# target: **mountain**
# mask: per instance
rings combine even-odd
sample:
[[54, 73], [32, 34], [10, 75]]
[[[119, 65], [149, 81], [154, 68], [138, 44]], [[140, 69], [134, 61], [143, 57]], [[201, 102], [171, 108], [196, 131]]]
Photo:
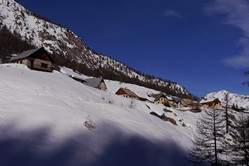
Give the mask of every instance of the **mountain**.
[[[86, 74], [96, 76], [102, 76], [109, 79], [135, 83], [141, 85], [163, 91], [169, 94], [184, 97], [192, 97], [192, 94], [188, 90], [177, 83], [148, 75], [141, 74], [141, 73], [114, 59], [95, 52], [88, 47], [80, 37], [75, 34], [70, 30], [36, 14], [26, 9], [14, 0], [0, 0], [0, 27], [9, 31], [12, 35], [16, 36], [23, 41], [25, 41], [31, 45], [28, 47], [39, 47], [43, 46], [53, 57], [57, 63], [74, 69]], [[10, 53], [17, 53], [13, 51]], [[12, 42], [7, 45], [13, 44]], [[13, 47], [17, 47], [15, 44]], [[0, 48], [0, 50], [4, 48]]]
[[230, 91], [224, 90], [222, 90], [220, 91], [207, 94], [204, 98], [210, 100], [217, 98], [220, 100], [223, 106], [225, 105], [225, 97], [228, 93], [228, 98], [229, 104], [230, 106], [235, 105], [236, 105], [240, 108], [243, 108], [248, 109], [249, 107], [249, 96], [247, 95], [241, 95], [229, 92]]

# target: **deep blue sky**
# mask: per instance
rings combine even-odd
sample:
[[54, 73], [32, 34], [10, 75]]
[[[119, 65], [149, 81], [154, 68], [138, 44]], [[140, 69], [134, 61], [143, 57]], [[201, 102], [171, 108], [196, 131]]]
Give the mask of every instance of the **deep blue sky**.
[[241, 84], [249, 78], [243, 75], [243, 71], [249, 69], [249, 0], [153, 0], [72, 0], [68, 1], [50, 0], [18, 0], [22, 5], [35, 12], [69, 28], [84, 40], [89, 47], [98, 52], [116, 59], [144, 73], [151, 74], [177, 82], [184, 86], [195, 95], [202, 96], [207, 93], [225, 89], [240, 94], [248, 94], [249, 88]]

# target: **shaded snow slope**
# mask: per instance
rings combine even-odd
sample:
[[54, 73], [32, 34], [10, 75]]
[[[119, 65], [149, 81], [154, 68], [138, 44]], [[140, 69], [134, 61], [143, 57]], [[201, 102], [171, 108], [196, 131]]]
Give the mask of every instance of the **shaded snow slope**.
[[[75, 165], [73, 166], [82, 165], [96, 166], [107, 165], [125, 165], [123, 166], [141, 165], [145, 166], [150, 165], [188, 165], [185, 156], [188, 149], [192, 144], [191, 140], [196, 120], [199, 115], [189, 112], [183, 112], [170, 108], [171, 112], [165, 112], [166, 116], [174, 118], [177, 122], [177, 126], [149, 114], [152, 111], [157, 112], [159, 115], [163, 113], [164, 106], [136, 101], [132, 109], [130, 106], [131, 100], [114, 95], [111, 90], [112, 86], [117, 88], [120, 82], [111, 82], [107, 81], [110, 91], [104, 92], [84, 85], [59, 72], [48, 73], [28, 70], [24, 65], [10, 64], [0, 65], [0, 154], [1, 156], [0, 161], [1, 165], [63, 165]], [[152, 90], [130, 85], [136, 91], [143, 89], [143, 93], [154, 91]], [[94, 129], [90, 130], [84, 124], [91, 125]], [[183, 121], [187, 127], [182, 126]]]

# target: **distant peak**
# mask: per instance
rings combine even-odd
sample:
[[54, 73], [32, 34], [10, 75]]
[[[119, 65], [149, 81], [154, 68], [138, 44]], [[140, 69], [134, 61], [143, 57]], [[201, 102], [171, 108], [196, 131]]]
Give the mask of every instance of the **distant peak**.
[[231, 93], [227, 90], [220, 90], [222, 91], [218, 91], [217, 93]]

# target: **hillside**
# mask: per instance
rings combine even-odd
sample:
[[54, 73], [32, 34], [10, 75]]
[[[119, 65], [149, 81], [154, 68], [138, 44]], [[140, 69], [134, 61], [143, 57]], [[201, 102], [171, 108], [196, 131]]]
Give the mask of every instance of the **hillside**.
[[[39, 47], [43, 46], [53, 57], [57, 63], [74, 69], [88, 75], [99, 76], [110, 79], [125, 82], [134, 83], [166, 92], [166, 93], [183, 97], [192, 97], [191, 93], [187, 91], [184, 87], [174, 82], [151, 76], [142, 74], [141, 73], [114, 59], [95, 52], [88, 47], [81, 38], [68, 29], [53, 23], [37, 15], [26, 9], [21, 5], [13, 0], [0, 0], [0, 29], [6, 30], [16, 37], [15, 41], [20, 40], [27, 42], [28, 46], [20, 46], [20, 44], [13, 44], [21, 42], [16, 42], [5, 40], [1, 42], [8, 46], [9, 51], [3, 51], [7, 48], [0, 44], [0, 53], [2, 57], [10, 56], [6, 53], [18, 53], [32, 47]], [[11, 39], [14, 37], [9, 35]]]
[[[28, 165], [60, 165], [64, 166], [75, 165], [86, 165], [93, 166], [110, 165], [130, 166], [135, 165], [152, 166], [171, 165], [188, 165], [185, 155], [192, 144], [192, 138], [195, 127], [195, 122], [199, 115], [189, 112], [184, 112], [169, 108], [172, 112], [163, 112], [165, 106], [135, 101], [134, 107], [130, 108], [131, 99], [120, 97], [113, 94], [114, 89], [121, 87], [128, 86], [137, 92], [139, 91], [140, 95], [157, 91], [130, 84], [121, 83], [114, 81], [106, 81], [108, 90], [104, 92], [84, 85], [59, 72], [48, 73], [33, 71], [26, 68], [26, 66], [14, 64], [6, 64], [0, 66], [0, 73], [1, 77], [0, 84], [0, 151], [1, 156], [0, 161], [1, 165], [9, 165], [13, 166]], [[153, 111], [160, 115], [163, 113], [167, 116], [176, 119], [177, 125], [163, 121], [149, 113]], [[67, 69], [67, 71], [74, 72], [71, 70]], [[181, 125], [185, 123], [186, 126]]]

